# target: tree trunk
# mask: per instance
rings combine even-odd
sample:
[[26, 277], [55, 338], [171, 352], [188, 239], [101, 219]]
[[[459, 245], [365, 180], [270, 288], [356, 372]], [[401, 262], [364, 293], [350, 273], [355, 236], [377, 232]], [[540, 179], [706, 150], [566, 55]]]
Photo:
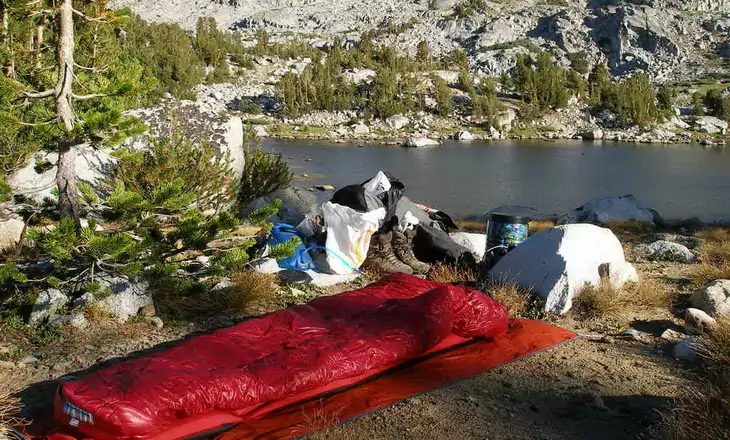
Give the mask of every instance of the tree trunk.
[[41, 70], [43, 66], [42, 65], [42, 48], [44, 41], [44, 30], [45, 28], [43, 24], [40, 24], [37, 29], [35, 45], [36, 49], [36, 63], [35, 65], [36, 69]]
[[[72, 0], [64, 0], [59, 7], [59, 14], [60, 34], [58, 46], [58, 78], [55, 90], [57, 116], [62, 121], [70, 138], [76, 122], [72, 104], [73, 95], [72, 91], [74, 59], [74, 36], [73, 5]], [[73, 142], [63, 141], [59, 146], [59, 156], [58, 171], [56, 180], [59, 191], [59, 207], [61, 215], [72, 218], [80, 230], [80, 221], [78, 213], [78, 195], [76, 189], [75, 151]]]
[[9, 14], [8, 12], [9, 6], [3, 2], [2, 6], [2, 10], [0, 13], [1, 18], [0, 39], [0, 43], [10, 54], [3, 68], [5, 75], [10, 78], [15, 78], [15, 72], [14, 55], [12, 52], [12, 40], [9, 27]]
[[60, 146], [56, 180], [59, 191], [59, 210], [63, 216], [73, 219], [78, 230], [80, 230], [80, 219], [78, 209], [78, 196], [76, 182], [75, 168], [76, 152], [75, 145], [67, 142], [62, 142]]

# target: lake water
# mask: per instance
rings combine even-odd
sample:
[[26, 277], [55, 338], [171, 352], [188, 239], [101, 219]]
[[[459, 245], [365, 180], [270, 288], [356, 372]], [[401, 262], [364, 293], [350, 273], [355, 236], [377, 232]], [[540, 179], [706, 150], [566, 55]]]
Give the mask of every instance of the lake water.
[[687, 218], [697, 216], [705, 220], [730, 219], [730, 149], [682, 145], [658, 146], [609, 142], [555, 141], [497, 141], [464, 143], [448, 142], [438, 147], [414, 149], [374, 145], [359, 147], [355, 144], [335, 144], [326, 142], [269, 140], [264, 143], [266, 149], [279, 152], [290, 161], [296, 174], [307, 173], [311, 178], [295, 184], [307, 187], [317, 184], [331, 184], [338, 188], [365, 180], [380, 170], [392, 173], [406, 185], [406, 196], [417, 202], [428, 204], [460, 218], [484, 214], [493, 208], [504, 204], [530, 206], [548, 214], [567, 212], [593, 198], [604, 196], [633, 194], [648, 206], [656, 209], [666, 218]]

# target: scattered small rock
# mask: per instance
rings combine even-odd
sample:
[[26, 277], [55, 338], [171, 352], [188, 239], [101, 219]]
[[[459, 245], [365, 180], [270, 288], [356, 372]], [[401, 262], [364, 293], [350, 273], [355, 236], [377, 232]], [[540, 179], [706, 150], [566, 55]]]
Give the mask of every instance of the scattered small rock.
[[73, 328], [81, 330], [86, 329], [89, 325], [88, 321], [85, 316], [81, 313], [75, 313], [70, 317], [69, 323]]
[[51, 370], [54, 372], [62, 372], [66, 371], [70, 369], [72, 365], [72, 361], [66, 361], [68, 362], [57, 363], [52, 366]]
[[227, 289], [234, 286], [235, 284], [229, 280], [226, 279], [219, 282], [214, 286], [211, 289], [211, 291], [218, 291], [222, 290]]
[[39, 358], [36, 357], [31, 355], [28, 355], [21, 360], [20, 363], [26, 365], [35, 363], [39, 362]]
[[661, 261], [671, 261], [692, 262], [696, 260], [696, 258], [692, 252], [685, 246], [681, 244], [663, 240], [660, 240], [647, 245], [638, 245], [637, 248], [645, 251], [650, 259]]
[[14, 247], [19, 243], [23, 231], [25, 227], [25, 223], [23, 221], [16, 219], [9, 219], [4, 221], [0, 221], [0, 252]]
[[691, 334], [700, 334], [710, 330], [716, 324], [716, 320], [700, 309], [688, 308], [685, 312], [684, 318], [686, 322], [684, 327], [686, 331]]
[[64, 326], [70, 322], [70, 316], [64, 315], [51, 315], [48, 319], [48, 325], [53, 328], [60, 328]]
[[334, 186], [330, 185], [319, 185], [315, 186], [315, 189], [322, 191], [334, 191], [336, 188]]
[[713, 317], [730, 315], [730, 280], [722, 280], [714, 281], [705, 286], [695, 293], [690, 297], [690, 303], [693, 307], [701, 310]]
[[150, 317], [146, 317], [146, 322], [147, 322], [153, 326], [158, 329], [162, 329], [164, 327], [164, 323], [161, 318], [154, 316]]
[[661, 338], [670, 342], [678, 342], [687, 338], [687, 335], [672, 329], [667, 329], [661, 334]]
[[696, 339], [692, 338], [688, 338], [681, 341], [676, 344], [673, 349], [673, 355], [675, 358], [690, 361], [698, 360], [699, 356], [697, 350], [699, 343]]
[[138, 314], [144, 317], [154, 317], [156, 313], [156, 309], [155, 309], [154, 305], [148, 305], [141, 308], [140, 309]]
[[33, 307], [29, 320], [29, 325], [34, 325], [46, 318], [49, 317], [68, 303], [69, 298], [59, 290], [51, 288], [40, 292]]
[[305, 292], [302, 291], [298, 289], [291, 287], [289, 288], [290, 292], [289, 291], [290, 295], [294, 297], [302, 297], [306, 296]]

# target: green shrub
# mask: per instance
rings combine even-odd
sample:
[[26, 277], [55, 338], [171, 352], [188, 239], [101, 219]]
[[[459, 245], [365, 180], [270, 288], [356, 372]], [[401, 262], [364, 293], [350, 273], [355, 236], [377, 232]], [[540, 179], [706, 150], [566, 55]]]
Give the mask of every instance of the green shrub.
[[143, 151], [128, 149], [119, 150], [114, 154], [121, 159], [119, 166], [114, 172], [108, 186], [115, 189], [106, 203], [111, 205], [113, 211], [120, 215], [138, 210], [169, 214], [179, 213], [193, 205], [201, 210], [212, 209], [219, 209], [232, 200], [235, 190], [233, 183], [229, 156], [216, 157], [214, 149], [209, 143], [196, 144], [182, 134], [179, 129], [174, 129], [170, 136], [153, 139], [148, 149]]
[[484, 0], [464, 0], [454, 6], [454, 14], [458, 17], [462, 18], [469, 17], [473, 15], [478, 12], [483, 12], [486, 8], [486, 4]]
[[561, 67], [554, 65], [552, 56], [542, 51], [535, 59], [528, 55], [519, 55], [513, 73], [513, 77], [515, 85], [526, 101], [541, 110], [549, 108], [561, 108], [567, 105], [569, 93], [566, 84], [566, 71]]
[[[571, 63], [571, 66], [573, 70], [582, 75], [588, 74], [589, 70], [589, 64], [587, 58], [587, 54], [582, 51], [580, 52], [572, 52], [567, 54], [567, 57]], [[565, 1], [563, 0], [557, 0], [560, 1]]]
[[692, 100], [694, 115], [701, 116], [705, 115], [704, 96], [701, 92], [698, 91], [692, 94]]
[[241, 181], [238, 193], [238, 201], [244, 206], [257, 198], [288, 187], [291, 182], [292, 174], [288, 162], [278, 154], [271, 153], [263, 151], [259, 145], [258, 147], [250, 148], [245, 151], [245, 164]]
[[437, 75], [432, 75], [431, 78], [435, 88], [435, 97], [437, 104], [437, 113], [442, 116], [447, 116], [451, 114], [453, 110], [452, 99], [452, 92], [445, 80]]
[[730, 120], [730, 97], [724, 95], [723, 91], [720, 89], [713, 89], [708, 91], [703, 100], [705, 106], [711, 115], [724, 120]]
[[0, 203], [5, 202], [10, 200], [12, 196], [12, 190], [9, 184], [0, 176]]
[[657, 104], [660, 111], [668, 115], [674, 113], [674, 101], [676, 94], [673, 89], [667, 87], [663, 87], [658, 90], [656, 97], [657, 97]]
[[194, 98], [192, 89], [204, 80], [204, 63], [194, 48], [194, 40], [190, 33], [185, 31], [176, 24], [163, 23], [147, 24], [137, 16], [133, 16], [126, 28], [126, 37], [124, 41], [124, 48], [129, 56], [140, 60], [147, 74], [157, 78], [163, 91], [169, 92], [181, 98]]
[[457, 87], [461, 90], [467, 93], [470, 93], [474, 91], [474, 85], [470, 75], [467, 70], [460, 70], [458, 78], [458, 83]]

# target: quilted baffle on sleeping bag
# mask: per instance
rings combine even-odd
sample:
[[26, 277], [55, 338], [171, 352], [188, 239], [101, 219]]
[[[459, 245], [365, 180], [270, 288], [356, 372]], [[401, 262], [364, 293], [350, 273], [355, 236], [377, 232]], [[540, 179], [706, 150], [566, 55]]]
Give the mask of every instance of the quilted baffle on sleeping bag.
[[395, 366], [421, 355], [452, 334], [464, 338], [496, 336], [507, 329], [507, 312], [498, 302], [472, 289], [427, 281], [412, 276], [397, 274], [358, 290], [316, 299], [309, 303], [280, 311], [205, 335], [192, 338], [173, 348], [116, 364], [77, 380], [61, 383], [55, 413], [61, 423], [97, 440], [178, 438], [164, 435], [185, 427], [190, 435], [214, 428], [226, 420], [242, 420], [262, 406], [325, 386], [333, 381], [358, 377]]

